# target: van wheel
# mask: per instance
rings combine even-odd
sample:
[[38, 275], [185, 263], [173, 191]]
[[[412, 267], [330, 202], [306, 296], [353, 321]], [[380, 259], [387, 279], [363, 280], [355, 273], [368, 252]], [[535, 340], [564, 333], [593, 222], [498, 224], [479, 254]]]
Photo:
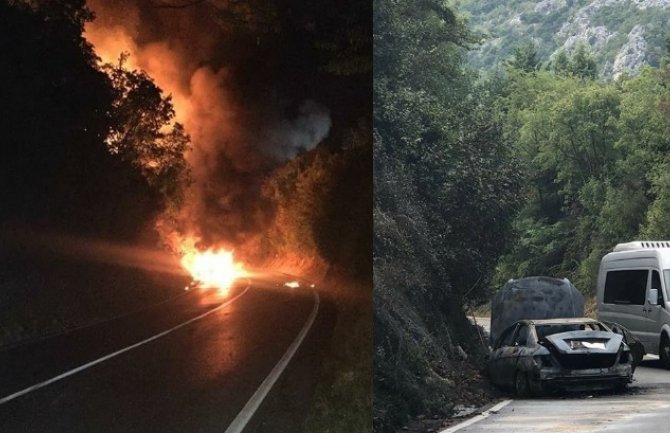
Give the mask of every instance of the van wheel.
[[670, 340], [667, 335], [663, 332], [661, 339], [659, 347], [659, 355], [660, 361], [663, 367], [670, 370]]

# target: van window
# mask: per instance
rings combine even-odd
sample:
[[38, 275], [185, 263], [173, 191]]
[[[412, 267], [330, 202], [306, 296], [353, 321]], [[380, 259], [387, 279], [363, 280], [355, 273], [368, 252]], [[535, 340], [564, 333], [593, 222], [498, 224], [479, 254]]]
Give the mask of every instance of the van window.
[[609, 271], [606, 276], [604, 295], [604, 303], [613, 304], [622, 304], [645, 305], [648, 270], [623, 270], [621, 271]]
[[670, 269], [664, 269], [662, 275], [663, 278], [665, 282], [665, 285], [666, 289], [670, 288], [669, 283], [670, 285]]
[[661, 306], [661, 308], [664, 304], [663, 292], [662, 289], [660, 277], [658, 271], [652, 269], [651, 289], [657, 289], [657, 305]]

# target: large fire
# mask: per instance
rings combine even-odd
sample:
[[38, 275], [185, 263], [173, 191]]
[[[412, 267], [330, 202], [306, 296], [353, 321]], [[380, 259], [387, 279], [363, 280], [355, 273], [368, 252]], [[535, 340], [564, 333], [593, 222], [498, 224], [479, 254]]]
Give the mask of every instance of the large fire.
[[230, 288], [236, 280], [247, 275], [243, 265], [234, 261], [233, 252], [223, 249], [212, 249], [205, 251], [199, 251], [195, 248], [186, 250], [181, 259], [182, 266], [190, 273], [194, 280], [201, 287], [215, 289], [220, 293], [224, 295], [228, 294]]

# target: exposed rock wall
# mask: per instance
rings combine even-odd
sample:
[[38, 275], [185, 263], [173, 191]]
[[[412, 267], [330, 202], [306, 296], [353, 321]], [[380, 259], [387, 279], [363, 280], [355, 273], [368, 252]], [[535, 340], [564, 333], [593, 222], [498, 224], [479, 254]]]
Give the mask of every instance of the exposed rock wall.
[[481, 49], [472, 55], [473, 66], [485, 68], [506, 60], [519, 45], [532, 41], [536, 44], [540, 60], [547, 62], [561, 49], [571, 53], [581, 44], [586, 44], [594, 54], [600, 75], [604, 78], [616, 78], [625, 73], [636, 74], [646, 64], [657, 65], [665, 51], [665, 37], [670, 19], [670, 0], [543, 0], [532, 2], [517, 0], [502, 2], [495, 0], [484, 0], [479, 2], [468, 2], [462, 7], [468, 12], [476, 30], [488, 36]]
[[644, 37], [644, 31], [642, 25], [636, 25], [628, 35], [628, 39], [626, 43], [620, 50], [615, 59], [612, 69], [612, 75], [615, 79], [623, 73], [628, 72], [635, 74], [640, 70], [641, 66], [647, 63], [647, 54], [648, 50], [647, 43]]

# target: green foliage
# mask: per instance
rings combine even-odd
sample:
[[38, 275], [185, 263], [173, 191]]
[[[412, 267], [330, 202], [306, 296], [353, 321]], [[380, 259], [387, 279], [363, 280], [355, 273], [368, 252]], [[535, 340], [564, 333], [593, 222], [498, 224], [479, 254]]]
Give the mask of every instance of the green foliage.
[[107, 64], [101, 69], [108, 74], [115, 92], [115, 97], [110, 114], [113, 122], [106, 140], [109, 151], [136, 167], [153, 187], [160, 191], [167, 200], [179, 200], [187, 183], [187, 166], [184, 155], [188, 148], [189, 139], [180, 123], [172, 123], [175, 113], [170, 96], [165, 97], [149, 76], [142, 71], [133, 71], [126, 69], [124, 64], [127, 54], [122, 54], [117, 65]]
[[366, 283], [370, 281], [372, 224], [370, 219], [372, 196], [372, 175], [370, 166], [372, 147], [368, 125], [363, 123], [345, 136], [346, 145], [334, 152], [323, 146], [299, 156], [274, 171], [264, 182], [263, 193], [275, 210], [274, 222], [265, 237], [265, 249], [280, 254], [291, 254], [298, 252], [305, 257], [319, 257], [342, 274]]
[[420, 2], [383, 0], [374, 3], [375, 70], [374, 93], [374, 190], [375, 350], [375, 430], [392, 431], [409, 413], [442, 410], [452, 391], [446, 379], [454, 372], [449, 368], [455, 362], [454, 345], [459, 343], [477, 359], [478, 347], [463, 315], [463, 305], [487, 297], [487, 283], [497, 258], [506, 241], [506, 231], [519, 201], [520, 177], [495, 106], [496, 81], [478, 83], [476, 74], [461, 67], [466, 48], [476, 40], [453, 10], [440, 1], [426, 0]]
[[537, 51], [534, 43], [530, 42], [528, 44], [514, 49], [513, 55], [513, 59], [509, 62], [509, 66], [515, 69], [525, 72], [533, 72], [537, 70], [540, 63], [537, 57]]
[[497, 270], [497, 281], [536, 274], [568, 277], [583, 291], [593, 294], [599, 259], [617, 243], [640, 238], [663, 238], [668, 236], [670, 179], [667, 175], [670, 119], [666, 116], [667, 80], [664, 70], [646, 68], [639, 76], [608, 84], [580, 78], [577, 74], [560, 75], [544, 72], [535, 75], [511, 74], [504, 97], [498, 100], [506, 114], [506, 133], [525, 162], [527, 178], [531, 180], [526, 187], [527, 200], [514, 226], [518, 237], [507, 254], [500, 259]]
[[569, 74], [570, 61], [564, 49], [559, 49], [555, 56], [550, 63], [550, 68], [554, 73], [558, 74], [565, 75]]
[[577, 77], [585, 79], [595, 79], [597, 74], [596, 65], [595, 60], [584, 43], [579, 43], [568, 65], [568, 72]]
[[574, 53], [570, 55], [563, 49], [559, 49], [551, 60], [547, 65], [547, 69], [559, 75], [573, 76], [584, 79], [595, 79], [597, 75], [597, 66], [593, 56], [586, 44], [580, 43]]
[[92, 16], [80, 0], [0, 3], [1, 54], [4, 60], [14, 67], [1, 69], [2, 97], [0, 104], [0, 123], [5, 138], [0, 154], [0, 182], [3, 186], [0, 196], [4, 205], [0, 209], [0, 221], [14, 221], [29, 226], [34, 224], [54, 230], [120, 240], [135, 239], [161, 208], [161, 203], [155, 189], [151, 188], [138, 170], [129, 163], [109, 153], [104, 141], [110, 131], [119, 127], [112, 115], [116, 92], [108, 77], [96, 67], [96, 57], [82, 35], [84, 22]]

